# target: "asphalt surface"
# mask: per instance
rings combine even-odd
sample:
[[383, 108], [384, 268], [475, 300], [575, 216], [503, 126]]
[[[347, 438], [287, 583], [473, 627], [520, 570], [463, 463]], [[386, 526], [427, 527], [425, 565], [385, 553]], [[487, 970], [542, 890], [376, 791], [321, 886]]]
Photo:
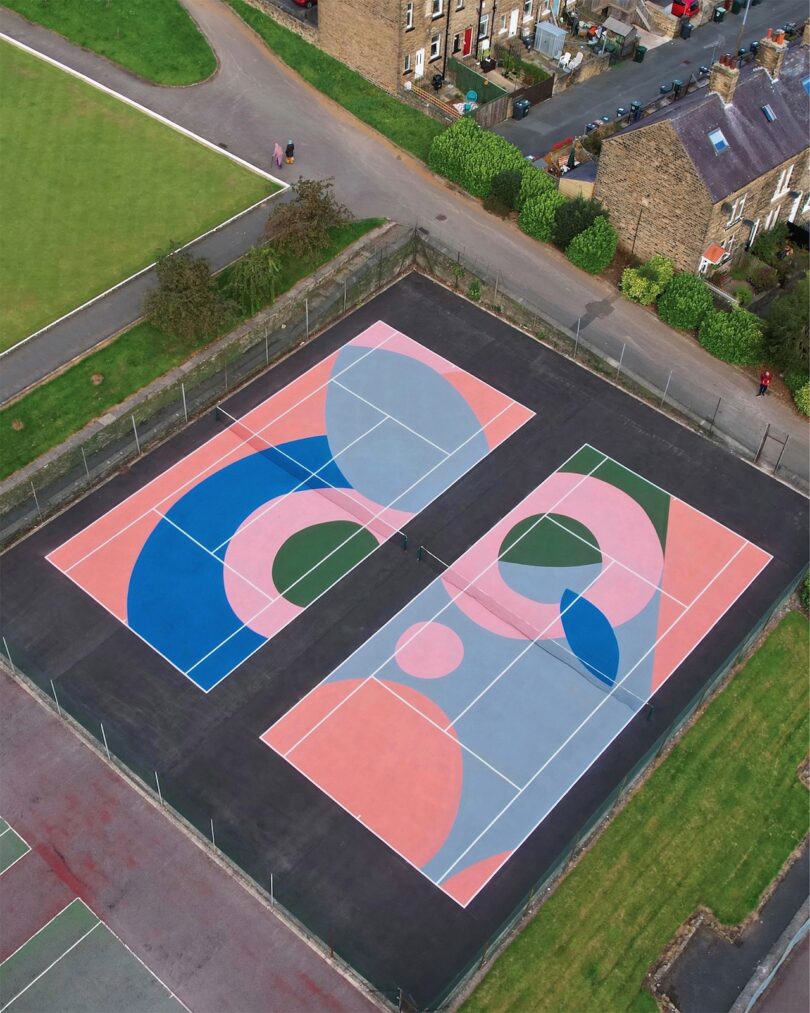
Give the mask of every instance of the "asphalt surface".
[[[384, 216], [403, 224], [423, 227], [448, 247], [459, 250], [501, 276], [502, 287], [512, 295], [535, 303], [545, 315], [573, 329], [582, 317], [582, 335], [619, 348], [626, 342], [628, 355], [655, 377], [664, 366], [748, 417], [763, 430], [768, 423], [806, 447], [809, 429], [790, 407], [776, 399], [756, 399], [750, 376], [706, 354], [691, 337], [671, 330], [646, 309], [623, 299], [606, 281], [586, 276], [555, 250], [538, 243], [484, 211], [479, 203], [436, 177], [421, 164], [308, 85], [275, 57], [254, 33], [220, 0], [183, 0], [216, 51], [221, 67], [213, 79], [196, 86], [177, 89], [160, 88], [135, 78], [104, 59], [0, 8], [0, 30], [105, 84], [272, 173], [272, 142], [292, 136], [296, 144], [295, 176], [284, 167], [282, 177], [336, 177], [336, 195], [358, 216]], [[37, 343], [35, 356], [20, 348], [0, 360], [0, 402], [6, 401], [37, 380], [121, 330], [136, 318], [140, 299], [124, 286], [98, 303], [92, 314], [82, 310], [75, 318], [48, 330]], [[206, 253], [215, 265], [233, 257], [232, 241], [224, 230], [212, 237], [213, 250]], [[254, 240], [246, 232], [244, 249]], [[217, 246], [220, 241], [229, 248], [224, 254]], [[792, 11], [795, 0], [783, 0]]]
[[[543, 156], [559, 140], [584, 133], [586, 124], [606, 116], [613, 118], [619, 106], [628, 108], [634, 99], [644, 104], [659, 96], [659, 86], [676, 78], [686, 81], [702, 65], [710, 65], [713, 57], [726, 52], [736, 53], [738, 49], [764, 37], [769, 27], [779, 27], [788, 22], [800, 22], [808, 16], [807, 0], [765, 0], [760, 5], [751, 7], [743, 29], [743, 14], [737, 16], [727, 13], [722, 24], [710, 22], [694, 30], [689, 40], [679, 38], [650, 50], [641, 64], [625, 60], [606, 72], [533, 107], [527, 117], [521, 121], [507, 120], [494, 129], [528, 155]], [[736, 44], [742, 28], [741, 43]]]
[[807, 1013], [810, 1002], [810, 935], [806, 935], [779, 970], [773, 982], [755, 1008], [757, 1013]]

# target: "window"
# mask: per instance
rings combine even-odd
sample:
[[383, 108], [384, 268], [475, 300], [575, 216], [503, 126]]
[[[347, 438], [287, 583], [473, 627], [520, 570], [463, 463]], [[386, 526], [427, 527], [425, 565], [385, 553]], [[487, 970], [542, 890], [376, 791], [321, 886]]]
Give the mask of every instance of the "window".
[[746, 245], [746, 249], [750, 249], [753, 244], [757, 234], [759, 227], [760, 223], [760, 219], [757, 219], [754, 223], [751, 229]]
[[489, 34], [489, 14], [485, 14], [481, 16], [479, 24], [478, 39], [482, 40], [487, 38]]
[[454, 54], [460, 51], [461, 47], [461, 34], [455, 34], [453, 40], [453, 47], [452, 51]]
[[413, 29], [413, 23], [414, 5], [413, 0], [408, 0], [405, 10], [405, 28], [407, 32]]
[[725, 240], [722, 245], [726, 252], [725, 253], [724, 261], [730, 259], [736, 238], [736, 234], [730, 234]]
[[432, 60], [439, 57], [441, 50], [441, 33], [436, 33], [431, 37], [430, 48], [430, 59]]
[[406, 53], [404, 59], [404, 66], [403, 71], [405, 74], [410, 73], [412, 69], [411, 58], [411, 53]]
[[499, 21], [499, 31], [501, 34], [506, 32], [507, 28], [507, 14], [501, 14]]
[[524, 0], [523, 7], [523, 17], [525, 21], [531, 18], [533, 2], [533, 0]]
[[742, 218], [746, 201], [746, 195], [742, 195], [733, 202], [727, 223], [727, 226], [734, 224]]
[[790, 180], [794, 166], [789, 166], [780, 173], [772, 200], [774, 201], [783, 197], [790, 190]]
[[767, 105], [762, 106], [762, 111], [767, 121], [773, 123], [776, 119], [776, 115], [770, 104], [765, 104]]
[[464, 0], [456, 0], [456, 11], [459, 11], [464, 9]]
[[777, 221], [778, 220], [780, 208], [776, 208], [769, 212], [769, 214], [765, 217], [763, 228], [766, 232], [773, 228]]
[[432, 0], [432, 17], [436, 18], [441, 16], [443, 12], [443, 0]]
[[729, 144], [719, 128], [708, 133], [708, 137], [714, 148], [717, 154], [721, 153], [729, 148]]

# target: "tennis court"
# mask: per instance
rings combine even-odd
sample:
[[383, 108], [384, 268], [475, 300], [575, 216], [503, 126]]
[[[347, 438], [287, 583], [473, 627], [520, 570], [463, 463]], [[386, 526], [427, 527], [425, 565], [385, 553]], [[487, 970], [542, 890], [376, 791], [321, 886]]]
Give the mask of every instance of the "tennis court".
[[418, 555], [439, 573], [436, 580], [261, 736], [270, 746], [463, 907], [469, 903], [660, 688], [771, 560], [770, 554], [586, 444], [450, 566], [422, 547]]
[[402, 527], [531, 418], [535, 413], [380, 320], [239, 419], [218, 408], [224, 430], [49, 554], [48, 560], [205, 692], [213, 688], [384, 542], [393, 537], [408, 545]]
[[4, 819], [0, 818], [0, 876], [4, 873], [29, 852], [30, 848], [28, 844]]
[[66, 1010], [96, 1010], [153, 1013], [176, 1013], [187, 1008], [109, 928], [92, 911], [82, 900], [77, 898], [68, 904], [0, 965], [0, 1011], [48, 1013], [62, 1013]]

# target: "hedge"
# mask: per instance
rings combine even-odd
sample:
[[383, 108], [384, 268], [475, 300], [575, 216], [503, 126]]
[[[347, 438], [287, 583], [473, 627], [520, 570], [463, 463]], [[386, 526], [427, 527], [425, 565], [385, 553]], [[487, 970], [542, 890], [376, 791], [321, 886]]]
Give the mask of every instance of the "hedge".
[[520, 150], [500, 136], [482, 129], [475, 120], [469, 117], [463, 117], [442, 133], [436, 136], [431, 144], [428, 162], [431, 169], [458, 184], [474, 196], [482, 199], [488, 196], [493, 178], [503, 172], [511, 170], [523, 172], [526, 166], [526, 162]]
[[651, 305], [665, 289], [674, 276], [674, 267], [671, 260], [661, 255], [655, 255], [644, 264], [637, 268], [629, 267], [623, 272], [620, 286], [623, 294], [628, 298], [643, 305]]
[[810, 382], [808, 382], [794, 392], [793, 397], [798, 410], [804, 415], [810, 417]]
[[760, 320], [753, 314], [741, 308], [730, 311], [714, 310], [707, 313], [700, 325], [699, 338], [701, 345], [714, 356], [730, 363], [741, 365], [753, 365], [760, 361], [762, 356], [762, 330]]
[[663, 321], [673, 327], [686, 330], [695, 330], [704, 318], [713, 308], [713, 303], [710, 290], [704, 281], [695, 275], [682, 273], [675, 276], [658, 299], [657, 304], [659, 315]]
[[550, 241], [552, 233], [556, 211], [567, 200], [557, 190], [552, 188], [538, 196], [528, 199], [524, 204], [520, 212], [518, 223], [521, 230], [536, 239], [545, 242]]
[[565, 253], [572, 263], [591, 274], [598, 274], [609, 266], [615, 256], [618, 240], [618, 234], [604, 216], [599, 216], [591, 225], [572, 239]]

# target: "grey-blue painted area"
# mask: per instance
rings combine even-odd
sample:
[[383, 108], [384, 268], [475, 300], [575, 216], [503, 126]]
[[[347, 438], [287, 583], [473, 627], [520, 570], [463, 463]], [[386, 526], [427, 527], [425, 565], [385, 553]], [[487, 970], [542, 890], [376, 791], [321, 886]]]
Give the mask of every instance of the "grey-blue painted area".
[[559, 603], [565, 590], [570, 590], [580, 595], [599, 575], [603, 568], [602, 563], [595, 563], [578, 566], [550, 567], [529, 565], [500, 561], [498, 565], [502, 579], [511, 589], [533, 600], [548, 603]]
[[348, 446], [386, 417], [384, 413], [352, 395], [331, 381], [327, 386], [325, 411], [326, 415], [326, 430], [329, 446], [335, 458], [339, 458]]

